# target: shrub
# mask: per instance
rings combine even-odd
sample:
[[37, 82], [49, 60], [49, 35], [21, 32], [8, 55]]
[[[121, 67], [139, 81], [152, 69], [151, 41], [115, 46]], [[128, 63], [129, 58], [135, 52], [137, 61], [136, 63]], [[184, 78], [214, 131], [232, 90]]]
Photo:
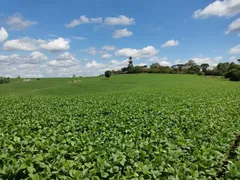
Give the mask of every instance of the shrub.
[[231, 70], [229, 73], [227, 73], [225, 77], [226, 77], [226, 76], [230, 78], [230, 81], [240, 81], [240, 70], [236, 69]]
[[9, 77], [5, 78], [7, 77], [0, 77], [0, 84], [9, 83], [10, 83], [10, 78]]
[[106, 70], [108, 71], [105, 71], [105, 77], [107, 77], [109, 79], [111, 75], [111, 71], [110, 70]]

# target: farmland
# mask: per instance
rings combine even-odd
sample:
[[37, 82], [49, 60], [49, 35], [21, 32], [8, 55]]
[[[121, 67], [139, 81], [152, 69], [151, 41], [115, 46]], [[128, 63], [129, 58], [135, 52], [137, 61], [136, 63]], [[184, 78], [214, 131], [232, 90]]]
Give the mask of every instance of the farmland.
[[236, 136], [240, 134], [240, 83], [230, 82], [221, 78], [213, 78], [190, 75], [174, 75], [140, 74], [138, 75], [124, 75], [112, 76], [108, 81], [103, 77], [76, 78], [76, 83], [70, 78], [32, 80], [31, 82], [20, 83], [18, 79], [13, 79], [10, 84], [1, 84], [0, 89], [0, 104], [1, 110], [0, 119], [0, 179], [122, 179], [240, 179], [240, 146], [236, 147], [230, 157], [229, 152]]

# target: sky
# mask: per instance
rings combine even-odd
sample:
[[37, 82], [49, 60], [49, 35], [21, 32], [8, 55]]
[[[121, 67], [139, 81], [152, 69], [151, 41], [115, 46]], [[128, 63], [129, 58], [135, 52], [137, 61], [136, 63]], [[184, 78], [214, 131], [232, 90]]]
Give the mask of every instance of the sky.
[[99, 75], [108, 70], [117, 70], [127, 66], [129, 57], [132, 56], [134, 65], [150, 65], [154, 62], [164, 66], [185, 63], [192, 58], [197, 64], [208, 63], [212, 68], [220, 62], [236, 62], [240, 57], [240, 0], [166, 0], [101, 0], [26, 0], [1, 0], [0, 5], [0, 76], [17, 77], [55, 77], [92, 76]]

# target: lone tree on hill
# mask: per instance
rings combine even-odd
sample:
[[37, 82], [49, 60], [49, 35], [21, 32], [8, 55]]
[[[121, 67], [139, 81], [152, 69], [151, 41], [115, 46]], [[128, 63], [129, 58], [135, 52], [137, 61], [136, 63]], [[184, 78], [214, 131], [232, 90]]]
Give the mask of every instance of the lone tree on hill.
[[107, 77], [109, 79], [111, 75], [111, 71], [110, 70], [106, 70], [108, 71], [105, 71], [105, 77]]
[[236, 60], [240, 63], [240, 59]]
[[128, 68], [129, 69], [133, 68], [133, 64], [132, 57], [129, 57], [129, 61]]

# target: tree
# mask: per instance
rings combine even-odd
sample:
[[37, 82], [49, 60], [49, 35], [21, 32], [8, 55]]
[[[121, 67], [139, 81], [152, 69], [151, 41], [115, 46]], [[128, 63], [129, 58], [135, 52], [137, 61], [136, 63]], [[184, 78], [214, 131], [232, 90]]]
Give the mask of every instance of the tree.
[[189, 60], [185, 65], [187, 68], [195, 66], [196, 64], [194, 60]]
[[240, 59], [236, 60], [240, 63]]
[[205, 73], [206, 72], [208, 67], [209, 67], [209, 64], [205, 63], [203, 64], [201, 64], [200, 67], [203, 73], [204, 72]]
[[175, 65], [174, 65], [171, 67], [178, 70], [178, 73], [182, 73], [183, 68], [187, 65], [181, 64], [177, 64]]
[[221, 75], [225, 74], [229, 69], [230, 68], [230, 64], [227, 62], [223, 63], [219, 63], [217, 66], [217, 69]]
[[134, 66], [133, 65], [132, 57], [129, 57], [129, 60], [128, 69], [130, 69]]
[[105, 71], [105, 77], [107, 77], [109, 79], [111, 75], [111, 71], [110, 70], [106, 70], [108, 71]]
[[160, 68], [160, 64], [158, 63], [152, 63], [154, 64], [150, 65], [150, 69], [156, 69]]
[[185, 64], [186, 68], [187, 66], [186, 73], [191, 74], [198, 74], [200, 71], [200, 67], [194, 62], [196, 61], [190, 60]]
[[76, 77], [75, 73], [72, 78], [75, 78]]

